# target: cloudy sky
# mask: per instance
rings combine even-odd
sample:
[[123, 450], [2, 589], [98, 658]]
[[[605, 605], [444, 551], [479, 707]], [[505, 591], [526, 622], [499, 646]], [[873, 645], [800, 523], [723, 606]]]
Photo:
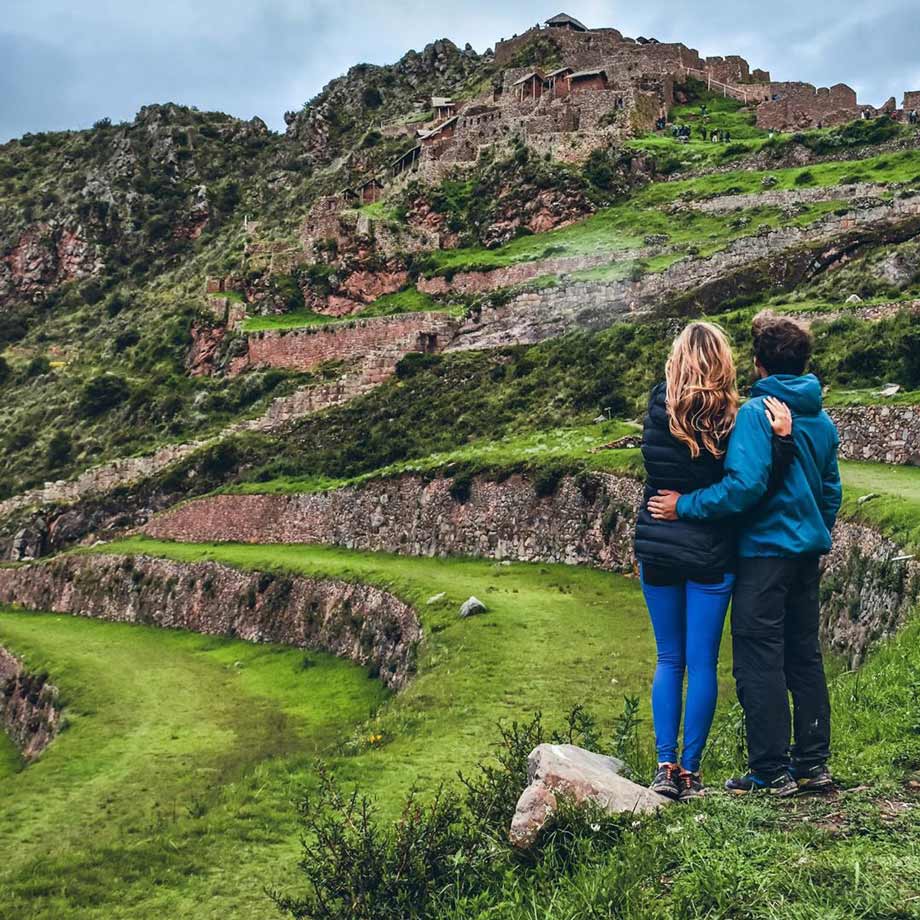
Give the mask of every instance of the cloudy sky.
[[[468, 42], [479, 51], [557, 12], [559, 8], [515, 0], [462, 0], [458, 3], [375, 0], [2, 0], [0, 23], [0, 142], [27, 132], [86, 127], [105, 115], [115, 121], [130, 119], [143, 103], [172, 101], [247, 117], [258, 114], [273, 128], [282, 129], [284, 110], [298, 108], [328, 81], [357, 62], [388, 63], [440, 36], [462, 45]], [[920, 0], [878, 0], [848, 4], [833, 0], [775, 0], [770, 4], [745, 0], [660, 0], [653, 4], [622, 4], [566, 0], [563, 9], [591, 26], [611, 25], [630, 35], [684, 42], [704, 54], [740, 53], [753, 65], [770, 69], [775, 79], [800, 79], [822, 85], [845, 81], [856, 88], [861, 102], [877, 104], [910, 88], [920, 89]]]

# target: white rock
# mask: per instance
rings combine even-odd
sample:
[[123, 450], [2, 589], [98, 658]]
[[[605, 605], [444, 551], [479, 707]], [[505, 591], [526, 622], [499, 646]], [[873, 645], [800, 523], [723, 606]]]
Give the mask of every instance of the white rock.
[[470, 596], [462, 605], [459, 612], [459, 617], [464, 618], [487, 611], [486, 605], [474, 596]]
[[568, 744], [540, 744], [528, 757], [528, 776], [530, 783], [519, 798], [510, 829], [510, 840], [516, 847], [525, 848], [533, 844], [541, 830], [557, 809], [559, 796], [567, 797], [577, 803], [593, 801], [609, 813], [648, 813], [672, 802], [618, 774], [624, 767], [621, 761]]
[[446, 592], [440, 592], [428, 598], [426, 602], [427, 605], [433, 605], [438, 603], [444, 599]]

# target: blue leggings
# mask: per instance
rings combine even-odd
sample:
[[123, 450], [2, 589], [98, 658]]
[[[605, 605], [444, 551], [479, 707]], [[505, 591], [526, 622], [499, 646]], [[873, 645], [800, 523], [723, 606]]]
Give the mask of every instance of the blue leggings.
[[[690, 581], [675, 586], [652, 586], [642, 581], [642, 588], [650, 615], [657, 645], [657, 664], [652, 690], [652, 705], [658, 762], [680, 762], [684, 769], [694, 772], [699, 770], [701, 756], [713, 719], [718, 692], [717, 677], [717, 662], [724, 621], [734, 582], [734, 575], [728, 574], [719, 584], [706, 584]], [[681, 719], [684, 674], [687, 670], [687, 690], [684, 717], [684, 745], [682, 760], [677, 758], [678, 736]]]

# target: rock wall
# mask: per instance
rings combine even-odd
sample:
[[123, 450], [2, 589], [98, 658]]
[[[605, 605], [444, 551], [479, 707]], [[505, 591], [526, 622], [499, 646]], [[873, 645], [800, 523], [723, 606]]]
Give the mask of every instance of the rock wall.
[[[155, 517], [144, 529], [152, 537], [186, 542], [227, 541], [250, 543], [316, 543], [421, 556], [462, 555], [500, 559], [586, 565], [614, 571], [633, 571], [632, 534], [643, 485], [633, 478], [598, 473], [563, 477], [550, 494], [538, 494], [535, 482], [516, 474], [500, 482], [477, 476], [461, 490], [453, 480], [405, 476], [322, 493], [286, 495], [214, 495], [186, 503]], [[898, 547], [871, 528], [841, 519], [834, 532], [834, 549], [825, 562], [822, 636], [827, 646], [858, 664], [872, 642], [895, 631], [920, 593], [920, 563], [902, 558]]]
[[78, 554], [26, 566], [0, 567], [0, 603], [17, 604], [33, 609], [174, 628], [259, 642], [269, 642], [321, 649], [371, 667], [389, 688], [403, 687], [414, 669], [416, 647], [423, 634], [414, 609], [381, 588], [331, 579], [242, 570], [211, 562], [186, 563], [147, 556]]
[[643, 317], [670, 304], [689, 310], [719, 303], [727, 296], [737, 296], [742, 273], [760, 272], [752, 282], [759, 292], [766, 283], [788, 286], [827, 269], [856, 249], [868, 238], [894, 242], [914, 235], [920, 219], [920, 198], [906, 198], [887, 203], [874, 201], [861, 203], [843, 215], [831, 215], [806, 227], [787, 227], [742, 237], [708, 259], [683, 259], [661, 272], [647, 274], [635, 280], [611, 281], [580, 281], [522, 293], [500, 307], [484, 310], [463, 324], [450, 349], [480, 349], [515, 344], [534, 344], [576, 329], [603, 329], [619, 319]]
[[840, 438], [840, 456], [846, 459], [874, 461], [895, 464], [920, 464], [920, 406], [895, 406], [876, 405], [832, 408], [827, 411], [837, 427]]
[[756, 109], [757, 126], [762, 129], [781, 131], [798, 130], [844, 124], [859, 117], [860, 112], [854, 90], [845, 84], [836, 84], [829, 88], [817, 88], [812, 84], [801, 82], [787, 82], [770, 84], [770, 100], [762, 103]]
[[61, 719], [56, 703], [58, 692], [44, 674], [31, 674], [21, 662], [4, 648], [0, 646], [0, 724], [20, 750], [26, 761], [34, 760], [53, 739], [59, 730]]
[[834, 545], [826, 560], [822, 587], [822, 637], [826, 646], [847, 657], [852, 668], [860, 664], [872, 642], [895, 632], [903, 623], [920, 596], [920, 563], [876, 530], [857, 522], [840, 521], [834, 530]]
[[156, 538], [192, 542], [213, 540], [253, 543], [324, 543], [359, 549], [429, 556], [456, 554], [491, 558], [592, 565], [615, 571], [632, 567], [631, 538], [635, 510], [642, 493], [638, 480], [604, 474], [576, 477], [564, 476], [551, 494], [538, 495], [533, 482], [517, 474], [499, 482], [477, 476], [459, 495], [457, 481], [442, 478], [427, 480], [414, 476], [376, 480], [360, 486], [310, 494], [278, 495], [215, 495], [185, 503], [158, 516], [145, 526], [144, 533]]
[[229, 373], [236, 374], [250, 367], [280, 367], [302, 371], [309, 371], [328, 361], [392, 358], [393, 365], [406, 353], [412, 351], [438, 351], [451, 340], [458, 325], [457, 319], [443, 313], [427, 312], [353, 320], [342, 323], [290, 330], [253, 333], [247, 338], [247, 355], [231, 364]]

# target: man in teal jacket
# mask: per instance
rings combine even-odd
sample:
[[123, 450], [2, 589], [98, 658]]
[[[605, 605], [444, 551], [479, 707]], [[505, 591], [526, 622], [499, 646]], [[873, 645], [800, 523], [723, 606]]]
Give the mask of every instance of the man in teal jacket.
[[[738, 560], [732, 608], [733, 668], [739, 699], [745, 712], [750, 770], [746, 776], [730, 780], [726, 786], [735, 793], [764, 789], [786, 796], [801, 788], [821, 788], [832, 783], [826, 764], [830, 754], [830, 709], [819, 639], [819, 557], [831, 549], [831, 533], [841, 501], [836, 428], [822, 408], [821, 386], [816, 376], [804, 373], [813, 348], [810, 332], [790, 319], [763, 312], [753, 322], [755, 365], [758, 375], [749, 400], [740, 408], [726, 455], [723, 479], [711, 486], [686, 495], [664, 491], [648, 503], [654, 517], [697, 519], [734, 518], [739, 526]], [[792, 411], [796, 456], [779, 490], [766, 496], [771, 464], [771, 428], [763, 404], [769, 395], [784, 401]], [[790, 719], [787, 691], [792, 695], [794, 716]], [[790, 734], [794, 723], [794, 744], [790, 752]]]

